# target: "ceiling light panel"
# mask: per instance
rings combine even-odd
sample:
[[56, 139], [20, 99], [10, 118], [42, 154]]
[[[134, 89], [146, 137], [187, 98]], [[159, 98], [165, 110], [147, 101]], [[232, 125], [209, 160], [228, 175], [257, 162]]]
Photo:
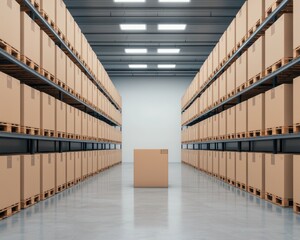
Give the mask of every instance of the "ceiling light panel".
[[159, 24], [158, 26], [158, 30], [163, 31], [182, 31], [186, 29], [186, 24]]
[[174, 64], [159, 64], [156, 66], [160, 69], [172, 69], [176, 68], [176, 65]]
[[129, 64], [129, 68], [134, 69], [146, 69], [148, 66], [149, 65], [143, 64]]
[[146, 49], [125, 49], [125, 53], [130, 54], [145, 54], [149, 51]]
[[179, 54], [180, 53], [180, 49], [157, 49], [157, 53], [160, 54]]
[[120, 26], [121, 30], [126, 31], [142, 31], [147, 29], [147, 28], [146, 24], [120, 24]]

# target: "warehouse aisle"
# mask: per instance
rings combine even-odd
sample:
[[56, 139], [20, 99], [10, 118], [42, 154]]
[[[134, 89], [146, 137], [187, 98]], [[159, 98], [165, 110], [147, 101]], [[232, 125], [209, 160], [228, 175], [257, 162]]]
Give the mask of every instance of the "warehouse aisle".
[[81, 184], [12, 217], [0, 222], [0, 240], [37, 239], [50, 240], [57, 239], [71, 240], [122, 239], [170, 239], [174, 240], [191, 239], [288, 239], [299, 239], [300, 233], [300, 216], [293, 214], [291, 209], [283, 209], [260, 200], [214, 179], [188, 166], [177, 164], [170, 164], [170, 189], [133, 189], [133, 164], [124, 164], [115, 167]]

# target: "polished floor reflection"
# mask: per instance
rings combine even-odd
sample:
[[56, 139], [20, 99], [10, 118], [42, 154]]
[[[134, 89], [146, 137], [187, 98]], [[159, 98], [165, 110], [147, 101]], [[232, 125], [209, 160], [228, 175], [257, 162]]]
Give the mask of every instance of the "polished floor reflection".
[[31, 240], [35, 239], [44, 240], [62, 239], [67, 240], [80, 240], [85, 239], [90, 240], [103, 239], [107, 240], [134, 239], [142, 240], [147, 239], [151, 240], [162, 239], [182, 240], [199, 239], [236, 239], [240, 240], [263, 239], [299, 239], [300, 233], [300, 216], [293, 214], [291, 209], [283, 209], [261, 200], [221, 182], [188, 166], [179, 164], [170, 164], [169, 177], [170, 187], [166, 189], [133, 189], [133, 164], [124, 164], [115, 167], [92, 178], [81, 184], [12, 217], [0, 222], [0, 240]]

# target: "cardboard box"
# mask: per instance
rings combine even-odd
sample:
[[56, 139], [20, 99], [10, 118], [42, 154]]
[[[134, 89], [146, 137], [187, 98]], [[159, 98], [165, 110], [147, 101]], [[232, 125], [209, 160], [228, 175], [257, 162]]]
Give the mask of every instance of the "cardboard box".
[[98, 67], [98, 60], [99, 62], [97, 55], [93, 50], [92, 52], [92, 56], [93, 60], [92, 58], [93, 63], [92, 70], [93, 74], [97, 77]]
[[[293, 155], [283, 154], [265, 154], [265, 188], [266, 194], [272, 194], [274, 199], [276, 197], [282, 198], [282, 200], [293, 200]], [[269, 199], [268, 197], [265, 198]]]
[[41, 45], [40, 58], [41, 68], [42, 68], [47, 71], [54, 76], [55, 74], [55, 44], [52, 40], [45, 32], [41, 30], [40, 32], [41, 38]]
[[297, 203], [299, 208], [300, 200], [300, 175], [299, 171], [300, 167], [300, 155], [294, 155], [293, 158], [293, 197], [294, 203]]
[[297, 22], [298, 24], [300, 21], [300, 2], [296, 0], [294, 0], [293, 3], [293, 48], [295, 49], [299, 47], [300, 45], [300, 32], [298, 26]]
[[204, 62], [200, 70], [200, 77], [202, 80], [202, 85], [204, 85], [208, 80], [208, 76], [207, 78], [208, 74], [208, 69], [207, 64], [208, 66], [208, 62], [207, 60], [205, 61]]
[[66, 132], [69, 134], [75, 134], [75, 108], [69, 105], [66, 105]]
[[206, 92], [207, 90], [207, 102], [208, 108], [212, 108], [213, 104], [213, 85], [211, 85], [207, 88]]
[[40, 128], [40, 92], [24, 84], [21, 84], [21, 125], [23, 126], [36, 128]]
[[67, 19], [66, 14], [66, 5], [65, 5], [63, 0], [56, 0], [56, 24], [58, 28], [62, 33], [65, 37], [66, 35], [66, 23]]
[[211, 105], [214, 105], [218, 103], [220, 98], [219, 93], [219, 83], [220, 85], [219, 77], [217, 80], [213, 82], [211, 86], [212, 86], [212, 90], [213, 94], [212, 102], [213, 104]]
[[40, 114], [41, 112], [40, 119], [41, 123], [40, 128], [43, 130], [51, 130], [54, 134], [55, 128], [55, 98], [45, 93], [40, 92]]
[[[25, 12], [21, 12], [21, 54], [25, 56], [35, 63], [35, 64], [40, 65], [40, 28]], [[12, 22], [16, 21], [17, 20], [13, 20]], [[10, 27], [11, 29], [11, 25], [9, 23]], [[17, 31], [12, 31], [15, 32]]]
[[93, 85], [94, 85], [88, 78], [87, 85], [87, 99], [89, 102], [90, 103], [94, 102], [93, 101]]
[[227, 55], [231, 55], [235, 50], [236, 46], [236, 19], [232, 19], [234, 20], [232, 21], [227, 29], [226, 39], [227, 51]]
[[207, 169], [208, 173], [211, 173], [212, 175], [213, 171], [213, 151], [207, 151]]
[[67, 153], [56, 153], [56, 157], [55, 172], [55, 191], [58, 192], [59, 192], [65, 189], [66, 188], [67, 176], [66, 177], [67, 169]]
[[265, 11], [266, 13], [268, 9], [272, 7], [273, 7], [276, 2], [276, 0], [265, 0]]
[[212, 67], [213, 73], [219, 69], [220, 60], [219, 57], [219, 47], [220, 43], [218, 42], [214, 48], [212, 53], [213, 65]]
[[[248, 130], [248, 112], [247, 101], [245, 101], [235, 106], [236, 114], [236, 133], [246, 133]], [[255, 116], [257, 117], [256, 114]]]
[[84, 62], [87, 63], [88, 61], [88, 42], [85, 36], [84, 35], [83, 33], [81, 36], [81, 56]]
[[[72, 186], [74, 184], [75, 176], [75, 152], [67, 152], [66, 155], [66, 175], [67, 187]], [[72, 183], [73, 181], [73, 184]]]
[[213, 128], [213, 137], [217, 138], [218, 136], [219, 138], [219, 116], [218, 114], [213, 116], [212, 117], [213, 125], [212, 130]]
[[248, 79], [248, 70], [247, 55], [247, 51], [246, 51], [236, 60], [235, 65], [236, 63], [236, 87], [241, 89], [238, 90], [241, 91], [245, 88], [246, 88], [246, 84]]
[[[5, 19], [5, 24], [4, 21], [0, 24], [0, 38], [14, 48], [19, 51], [21, 50], [21, 39], [20, 35], [21, 31], [20, 12], [20, 5], [15, 1], [0, 1], [0, 13], [1, 19]], [[14, 31], [11, 30], [14, 29]]]
[[235, 185], [236, 181], [236, 153], [234, 152], [227, 152], [227, 159], [226, 163], [227, 173], [227, 180], [229, 184]]
[[97, 161], [98, 171], [101, 171], [102, 170], [103, 152], [102, 150], [98, 150], [97, 152], [98, 156], [97, 158], [98, 162]]
[[248, 183], [248, 156], [246, 152], [236, 152], [236, 186], [246, 191], [247, 191]]
[[213, 169], [212, 174], [213, 172], [214, 176], [219, 176], [219, 152], [217, 151], [213, 151], [212, 154], [212, 161]]
[[207, 78], [210, 79], [212, 75], [213, 71], [213, 52], [211, 52], [208, 57], [207, 59], [208, 61], [207, 68], [208, 68], [207, 72], [208, 70], [208, 74]]
[[87, 114], [87, 136], [91, 138], [92, 136], [93, 138], [93, 117], [91, 115]]
[[66, 82], [67, 86], [73, 90], [75, 89], [75, 65], [73, 61], [69, 58], [67, 56], [66, 61]]
[[41, 172], [40, 165], [40, 156], [39, 154], [37, 155], [21, 155], [21, 202], [24, 202], [29, 198], [37, 196], [37, 195], [40, 196], [40, 176]]
[[83, 112], [82, 113], [82, 120], [81, 118], [82, 126], [81, 125], [82, 132], [82, 136], [87, 137], [88, 135], [88, 114], [87, 114]]
[[55, 112], [56, 110], [55, 117], [55, 131], [57, 132], [66, 133], [66, 104], [64, 102], [60, 102], [62, 101], [56, 99]]
[[222, 63], [227, 59], [227, 31], [225, 31], [221, 37], [219, 41], [219, 62]]
[[220, 152], [219, 153], [219, 173], [220, 177], [225, 179], [226, 181], [227, 177], [227, 153], [222, 151]]
[[286, 14], [288, 13], [282, 15], [279, 19], [265, 31], [265, 67], [267, 68], [271, 66], [277, 62], [285, 58], [293, 57], [293, 14]]
[[82, 72], [80, 68], [78, 68], [75, 64], [74, 69], [74, 91], [80, 95], [82, 94]]
[[252, 131], [263, 130], [265, 129], [265, 94], [263, 93], [247, 100], [248, 114], [248, 122], [247, 120], [248, 127], [248, 131]]
[[206, 119], [202, 121], [202, 125], [203, 123], [202, 128], [202, 137], [203, 139], [207, 139], [208, 137], [208, 119]]
[[248, 155], [248, 187], [249, 185], [248, 191], [262, 198], [264, 198], [265, 194], [265, 154], [263, 153], [247, 153]]
[[78, 135], [82, 135], [82, 112], [78, 109], [74, 108], [75, 122], [75, 134]]
[[20, 90], [20, 82], [16, 79], [0, 71], [0, 113], [1, 111], [0, 118], [0, 122], [5, 123], [17, 124], [20, 125], [20, 97], [21, 99]]
[[21, 168], [20, 157], [19, 155], [16, 155], [12, 156], [0, 156], [0, 187], [4, 194], [1, 194], [0, 203], [0, 208], [1, 210], [11, 206], [19, 203], [21, 198], [20, 195], [20, 187], [21, 189], [20, 183], [21, 175], [20, 177]]
[[293, 84], [283, 84], [279, 86], [270, 90], [265, 93], [265, 128], [284, 127], [293, 126]]
[[208, 92], [206, 91], [204, 91], [202, 95], [200, 97], [200, 107], [201, 113], [205, 112], [207, 109], [208, 105], [207, 101], [208, 103]]
[[75, 181], [82, 178], [82, 156], [81, 152], [76, 152], [74, 153], [75, 157], [75, 171], [74, 178], [75, 176]]
[[40, 157], [40, 170], [41, 168], [40, 177], [40, 194], [43, 195], [46, 191], [53, 190], [53, 194], [54, 193], [55, 187], [55, 164], [56, 154], [54, 153], [48, 153], [44, 154], [41, 154]]
[[92, 167], [92, 173], [97, 173], [98, 171], [98, 151], [96, 150], [97, 151], [92, 151], [92, 156], [93, 154], [92, 158], [93, 160]]
[[84, 74], [82, 74], [82, 76], [81, 83], [82, 81], [81, 89], [82, 97], [87, 100], [88, 100], [88, 81], [89, 81], [86, 75]]
[[64, 84], [66, 84], [67, 83], [66, 78], [66, 62], [67, 62], [65, 53], [57, 46], [55, 46], [56, 61], [55, 62], [55, 75], [58, 81], [59, 81]]
[[71, 45], [71, 46], [75, 47], [75, 21], [73, 17], [70, 12], [69, 12], [67, 8], [66, 11], [66, 36], [67, 40]]
[[153, 150], [155, 149], [149, 150], [141, 149], [137, 150], [137, 148], [134, 152], [134, 188], [141, 187], [168, 187], [168, 150], [159, 149]]
[[94, 106], [97, 106], [98, 102], [98, 93], [99, 91], [96, 85], [94, 84], [92, 84], [92, 94], [93, 98], [92, 103]]
[[244, 41], [247, 37], [248, 29], [248, 2], [246, 1], [243, 5], [239, 11], [236, 16], [236, 42], [239, 43], [244, 37]]
[[247, 16], [248, 22], [248, 28], [249, 30], [254, 27], [258, 24], [258, 21], [260, 21], [260, 23], [264, 20], [265, 16], [265, 0], [248, 0], [248, 12]]
[[219, 99], [221, 99], [225, 97], [226, 95], [227, 97], [227, 75], [226, 70], [223, 74], [222, 73], [218, 79], [219, 85]]
[[53, 0], [52, 1], [46, 0], [40, 0], [40, 8], [41, 12], [47, 13], [46, 14], [49, 18], [49, 19], [53, 21], [54, 24], [55, 21], [55, 10], [56, 12], [55, 5], [55, 1]]
[[82, 38], [81, 40], [82, 35], [81, 30], [77, 23], [76, 24], [76, 20], [74, 23], [75, 33], [75, 45], [74, 43], [75, 50], [80, 56], [82, 51], [81, 48], [82, 50]]
[[94, 117], [92, 117], [92, 123], [93, 129], [91, 138], [92, 136], [94, 139], [98, 139], [98, 119]]
[[227, 86], [226, 85], [227, 92], [227, 96], [228, 94], [233, 95], [234, 92], [236, 88], [236, 63], [234, 62], [226, 71], [226, 80]]
[[86, 177], [88, 174], [88, 155], [87, 151], [83, 151], [82, 154], [82, 177]]
[[211, 118], [208, 118], [206, 124], [207, 122], [207, 136], [208, 138], [212, 138], [213, 136], [213, 117], [209, 117]]
[[227, 108], [226, 113], [227, 128], [226, 132], [227, 130], [227, 135], [232, 135], [236, 133], [236, 114], [235, 107], [233, 107], [228, 109]]
[[[300, 77], [298, 77], [294, 79], [293, 84], [293, 123], [294, 125], [297, 124], [299, 125], [300, 123]], [[0, 104], [1, 106], [1, 102]]]
[[265, 50], [264, 52], [265, 46], [265, 38], [266, 37], [262, 36], [254, 42], [248, 49], [247, 51], [248, 59], [248, 73], [247, 80], [248, 80], [252, 79], [252, 84], [253, 83], [257, 80], [261, 78], [255, 79], [252, 78], [256, 77], [257, 76], [262, 77], [264, 76], [265, 64]]

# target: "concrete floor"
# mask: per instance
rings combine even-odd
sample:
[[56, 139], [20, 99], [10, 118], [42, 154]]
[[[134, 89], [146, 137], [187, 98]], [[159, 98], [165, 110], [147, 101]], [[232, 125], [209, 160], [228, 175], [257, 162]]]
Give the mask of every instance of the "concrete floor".
[[291, 209], [283, 209], [261, 200], [221, 182], [188, 166], [177, 164], [170, 164], [170, 189], [133, 189], [133, 164], [124, 164], [113, 168], [77, 186], [20, 213], [0, 222], [0, 240], [31, 240], [35, 239], [44, 240], [62, 239], [67, 240], [99, 239], [112, 240], [126, 239], [130, 240], [155, 239], [189, 240], [194, 239], [236, 239], [240, 240], [263, 239], [299, 239], [300, 233], [300, 216], [293, 214]]

